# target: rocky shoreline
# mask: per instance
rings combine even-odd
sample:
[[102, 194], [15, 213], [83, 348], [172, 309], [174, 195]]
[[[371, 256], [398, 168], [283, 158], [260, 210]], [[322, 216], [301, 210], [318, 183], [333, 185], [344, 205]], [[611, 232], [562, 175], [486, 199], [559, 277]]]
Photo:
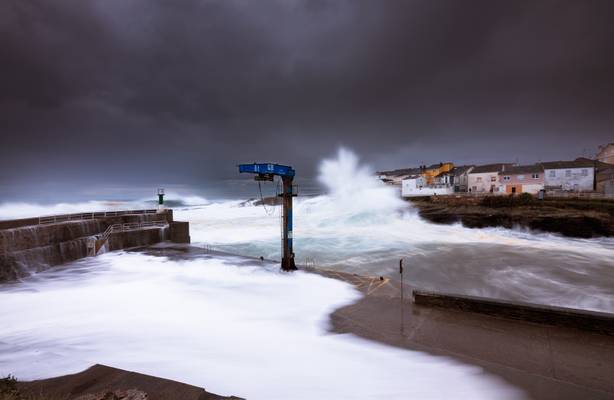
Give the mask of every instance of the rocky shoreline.
[[507, 205], [505, 198], [496, 202], [487, 202], [484, 197], [435, 196], [410, 199], [411, 204], [417, 208], [421, 217], [433, 223], [446, 224], [460, 223], [464, 226], [470, 228], [503, 227], [509, 229], [519, 227], [538, 231], [555, 233], [569, 237], [582, 238], [607, 237], [614, 236], [614, 200], [566, 199], [547, 199], [542, 201], [534, 199], [525, 202], [519, 201], [515, 203], [511, 200]]

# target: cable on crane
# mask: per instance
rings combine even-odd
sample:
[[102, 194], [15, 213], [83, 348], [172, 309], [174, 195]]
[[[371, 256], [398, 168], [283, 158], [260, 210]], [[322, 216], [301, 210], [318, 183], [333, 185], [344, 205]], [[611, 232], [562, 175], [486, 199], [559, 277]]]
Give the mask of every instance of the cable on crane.
[[261, 183], [259, 180], [258, 183], [259, 191], [261, 203], [268, 217], [274, 214], [275, 213], [275, 209], [270, 210], [270, 211], [268, 210], [264, 201], [264, 198], [262, 194]]

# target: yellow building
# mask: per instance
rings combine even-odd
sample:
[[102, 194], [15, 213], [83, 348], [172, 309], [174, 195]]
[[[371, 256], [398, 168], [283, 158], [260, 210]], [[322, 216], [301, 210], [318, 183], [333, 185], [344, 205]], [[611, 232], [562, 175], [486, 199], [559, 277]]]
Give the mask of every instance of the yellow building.
[[428, 166], [423, 166], [420, 173], [424, 179], [427, 185], [431, 185], [435, 183], [435, 177], [443, 173], [446, 173], [450, 171], [454, 168], [454, 164], [450, 162], [435, 164]]

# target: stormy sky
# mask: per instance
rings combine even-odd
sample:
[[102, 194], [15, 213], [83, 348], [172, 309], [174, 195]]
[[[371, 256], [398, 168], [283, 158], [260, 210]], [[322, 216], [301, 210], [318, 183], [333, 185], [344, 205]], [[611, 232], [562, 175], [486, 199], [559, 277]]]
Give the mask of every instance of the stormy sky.
[[89, 182], [124, 183], [172, 182], [190, 184], [235, 177], [238, 162], [269, 161], [292, 164], [305, 176], [313, 175], [320, 159], [332, 155], [340, 144], [353, 149], [375, 168], [384, 169], [450, 160], [458, 164], [503, 161], [529, 162], [594, 155], [597, 144], [614, 141], [614, 3], [610, 0], [571, 1], [423, 0], [301, 0], [185, 0], [1, 0], [0, 5], [0, 181], [4, 188], [17, 183]]

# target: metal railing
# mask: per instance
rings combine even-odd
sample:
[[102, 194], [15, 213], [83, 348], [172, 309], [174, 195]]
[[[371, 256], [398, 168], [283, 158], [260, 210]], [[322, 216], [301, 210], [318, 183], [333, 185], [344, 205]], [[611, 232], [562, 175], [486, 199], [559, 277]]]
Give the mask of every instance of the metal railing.
[[99, 218], [128, 215], [156, 214], [159, 211], [155, 209], [148, 209], [146, 210], [131, 210], [117, 211], [95, 212], [82, 213], [48, 216], [38, 217], [38, 224], [50, 224], [64, 222], [82, 220], [93, 220]]
[[120, 224], [115, 224], [111, 225], [100, 235], [99, 239], [107, 240], [109, 236], [113, 233], [118, 232], [122, 232], [126, 231], [135, 230], [148, 227], [163, 227], [168, 226], [168, 222], [164, 220], [157, 221], [143, 222], [139, 222]]

